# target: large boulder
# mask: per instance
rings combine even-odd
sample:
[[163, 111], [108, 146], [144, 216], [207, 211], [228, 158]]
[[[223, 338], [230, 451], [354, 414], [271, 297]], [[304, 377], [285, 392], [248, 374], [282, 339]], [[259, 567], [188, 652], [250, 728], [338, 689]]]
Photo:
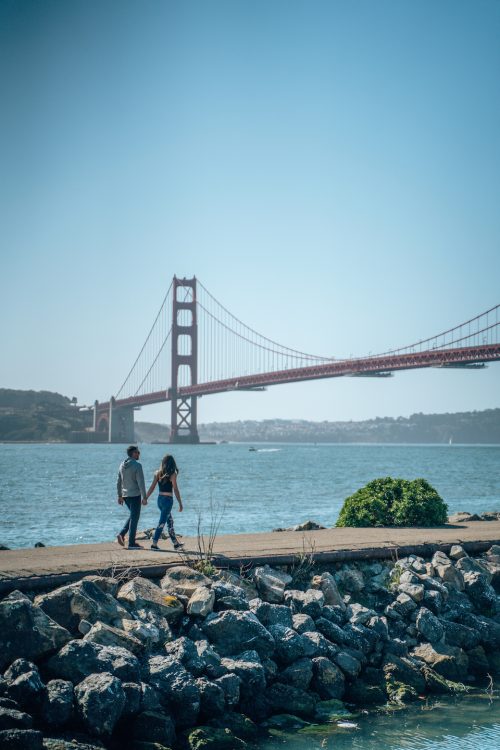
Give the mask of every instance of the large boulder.
[[199, 586], [193, 593], [190, 598], [187, 605], [187, 613], [192, 616], [196, 616], [205, 617], [213, 611], [215, 600], [215, 591], [205, 586]]
[[45, 614], [43, 610], [35, 606], [26, 595], [18, 591], [14, 591], [3, 599], [0, 603], [0, 631], [2, 635], [2, 647], [0, 651], [0, 671], [4, 668], [20, 656], [30, 660], [37, 661], [50, 654], [55, 652], [71, 639], [70, 633]]
[[345, 680], [343, 672], [335, 664], [325, 657], [316, 657], [312, 659], [313, 665], [313, 678], [311, 686], [318, 694], [322, 700], [339, 699], [343, 697], [345, 690]]
[[324, 572], [320, 575], [314, 576], [311, 583], [312, 588], [318, 589], [322, 592], [324, 599], [324, 604], [338, 606], [345, 610], [345, 605], [342, 596], [339, 591], [335, 578], [330, 572]]
[[224, 715], [225, 711], [225, 692], [221, 686], [209, 680], [205, 677], [200, 677], [196, 681], [200, 694], [200, 718], [202, 721], [207, 720]]
[[489, 574], [477, 571], [471, 571], [464, 574], [464, 587], [465, 592], [478, 610], [484, 611], [493, 614], [497, 614], [500, 609], [500, 603], [495, 590], [489, 582], [490, 578]]
[[292, 629], [279, 625], [270, 626], [269, 630], [275, 641], [275, 653], [276, 659], [284, 665], [290, 664], [302, 657], [309, 656], [313, 653], [309, 640]]
[[292, 582], [292, 577], [288, 574], [270, 567], [268, 564], [264, 566], [258, 567], [254, 570], [253, 578], [260, 596], [263, 600], [272, 603], [280, 603], [283, 601], [285, 588]]
[[174, 595], [170, 595], [150, 580], [140, 577], [136, 577], [124, 584], [119, 590], [117, 594], [117, 599], [127, 605], [130, 610], [143, 609], [149, 610], [166, 619], [170, 622], [179, 618], [184, 612], [184, 607], [180, 600]]
[[274, 650], [274, 640], [268, 630], [264, 627], [253, 613], [229, 610], [218, 614], [212, 614], [208, 616], [202, 625], [202, 629], [210, 641], [222, 656], [233, 656], [249, 649], [255, 649], [262, 658], [271, 656]]
[[439, 619], [424, 607], [421, 607], [418, 612], [415, 625], [417, 629], [424, 639], [432, 644], [436, 644], [443, 640], [444, 634], [444, 629]]
[[312, 660], [309, 658], [300, 658], [287, 667], [276, 677], [276, 681], [291, 685], [299, 688], [303, 690], [307, 690], [311, 682], [313, 675]]
[[445, 620], [441, 620], [441, 624], [444, 632], [445, 641], [448, 645], [460, 647], [469, 650], [478, 646], [481, 639], [478, 631], [463, 624]]
[[395, 685], [395, 684], [408, 686], [412, 688], [416, 694], [422, 694], [425, 690], [425, 680], [419, 668], [414, 661], [404, 657], [399, 657], [393, 654], [388, 654], [385, 658], [383, 664], [383, 670], [387, 685]]
[[160, 694], [163, 705], [168, 708], [174, 719], [177, 726], [184, 728], [194, 725], [198, 718], [200, 707], [200, 691], [193, 676], [175, 659], [170, 656], [153, 656], [148, 659], [149, 682]]
[[57, 728], [61, 727], [69, 723], [73, 716], [74, 698], [74, 688], [71, 682], [60, 679], [55, 679], [47, 682], [44, 698], [41, 709], [41, 717], [44, 723], [52, 727]]
[[436, 644], [432, 645], [428, 643], [417, 646], [412, 652], [413, 656], [423, 661], [445, 679], [461, 682], [467, 677], [469, 664], [467, 655], [461, 648], [442, 644]]
[[200, 640], [195, 642], [196, 651], [203, 664], [203, 671], [206, 676], [211, 679], [215, 679], [222, 676], [226, 671], [222, 665], [220, 656], [212, 647], [207, 640]]
[[107, 593], [93, 580], [85, 579], [59, 588], [46, 594], [38, 595], [33, 602], [56, 622], [73, 633], [77, 633], [79, 625], [82, 619], [92, 623], [101, 621], [111, 625], [121, 618], [128, 616], [127, 610], [122, 607], [111, 594]]
[[0, 731], [12, 729], [28, 729], [32, 728], [33, 722], [32, 716], [28, 714], [13, 708], [0, 706]]
[[271, 713], [280, 713], [284, 712], [296, 714], [305, 718], [313, 718], [315, 711], [315, 698], [309, 693], [296, 687], [276, 682], [266, 690], [265, 697], [266, 701]]
[[264, 668], [260, 662], [254, 658], [248, 658], [249, 655], [242, 654], [239, 658], [234, 659], [226, 658], [222, 658], [222, 665], [228, 672], [237, 676], [240, 681], [239, 691], [241, 699], [249, 699], [260, 694], [265, 689], [266, 683]]
[[75, 696], [78, 712], [86, 728], [91, 734], [99, 736], [110, 736], [125, 707], [125, 695], [121, 680], [108, 673], [91, 674], [79, 683], [75, 688]]
[[292, 627], [292, 614], [290, 608], [284, 605], [276, 604], [265, 602], [260, 599], [255, 599], [250, 602], [250, 609], [257, 617], [262, 624], [267, 628], [272, 625], [283, 625], [288, 627]]
[[195, 676], [201, 676], [205, 669], [206, 663], [199, 653], [196, 644], [186, 637], [183, 636], [165, 645], [165, 649], [166, 655], [174, 659], [183, 665], [189, 672]]
[[200, 572], [188, 566], [182, 565], [169, 568], [160, 582], [161, 589], [168, 594], [185, 596], [189, 598], [193, 595], [194, 591], [200, 586], [210, 587], [212, 584], [212, 580]]
[[139, 655], [144, 651], [144, 643], [138, 638], [122, 629], [113, 627], [102, 622], [98, 621], [92, 627], [88, 633], [84, 636], [83, 640], [88, 641], [106, 646], [117, 646], [127, 650], [134, 654]]
[[302, 613], [307, 614], [314, 619], [321, 617], [321, 611], [325, 602], [323, 593], [319, 590], [313, 589], [309, 589], [305, 592], [291, 589], [285, 592], [284, 596], [286, 604], [290, 607], [293, 614]]
[[48, 669], [52, 675], [68, 680], [75, 684], [80, 683], [88, 674], [108, 672], [125, 682], [140, 682], [140, 667], [138, 659], [128, 651], [119, 647], [105, 646], [87, 641], [79, 640], [73, 640], [66, 644], [57, 654], [50, 658], [47, 664]]

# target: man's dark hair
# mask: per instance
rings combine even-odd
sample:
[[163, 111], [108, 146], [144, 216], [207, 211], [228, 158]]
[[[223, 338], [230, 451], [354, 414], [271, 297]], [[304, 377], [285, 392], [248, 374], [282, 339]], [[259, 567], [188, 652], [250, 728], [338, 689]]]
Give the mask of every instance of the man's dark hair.
[[127, 452], [126, 450], [128, 456], [131, 457], [133, 453], [139, 450], [137, 446], [132, 445], [127, 448]]

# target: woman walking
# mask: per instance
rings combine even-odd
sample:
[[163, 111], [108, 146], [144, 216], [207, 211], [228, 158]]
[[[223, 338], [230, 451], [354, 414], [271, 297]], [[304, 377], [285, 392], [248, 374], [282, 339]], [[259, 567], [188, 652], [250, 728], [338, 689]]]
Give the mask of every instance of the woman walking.
[[159, 549], [158, 542], [166, 523], [167, 525], [168, 533], [175, 549], [180, 549], [183, 545], [178, 540], [175, 534], [172, 516], [173, 496], [174, 493], [179, 505], [179, 512], [182, 512], [183, 508], [182, 502], [177, 482], [177, 476], [179, 472], [175, 460], [172, 456], [167, 454], [163, 458], [159, 469], [155, 471], [152, 483], [146, 495], [146, 501], [154, 490], [157, 485], [159, 492], [157, 501], [160, 512], [160, 517], [158, 525], [154, 533], [151, 549], [155, 550]]

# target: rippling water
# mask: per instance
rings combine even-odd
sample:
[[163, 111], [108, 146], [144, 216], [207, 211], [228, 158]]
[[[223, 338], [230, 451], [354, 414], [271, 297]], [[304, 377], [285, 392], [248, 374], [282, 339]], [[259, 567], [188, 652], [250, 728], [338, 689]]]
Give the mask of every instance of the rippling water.
[[321, 748], [336, 750], [498, 750], [500, 746], [500, 703], [498, 692], [492, 695], [484, 694], [455, 698], [445, 697], [409, 706], [393, 713], [366, 714], [352, 719], [358, 727], [351, 729], [342, 729], [336, 726], [307, 728], [293, 734], [285, 735], [281, 734], [260, 744], [258, 750], [277, 750], [281, 747], [291, 750], [314, 750]]
[[[290, 526], [310, 518], [328, 527], [334, 524], [344, 499], [373, 478], [390, 475], [407, 478], [424, 477], [431, 482], [449, 505], [450, 512], [461, 510], [475, 511], [500, 510], [500, 446], [289, 445], [257, 445], [254, 452], [245, 443], [171, 447], [181, 469], [179, 480], [186, 511], [175, 516], [178, 532], [187, 535], [195, 534], [199, 513], [203, 521], [210, 519], [210, 505], [222, 513], [220, 533], [256, 532], [283, 526]], [[71, 445], [55, 444], [21, 445], [2, 445], [0, 457], [0, 542], [11, 547], [30, 547], [39, 540], [52, 545], [102, 541], [114, 538], [126, 512], [116, 504], [116, 476], [118, 465], [125, 454], [124, 445]], [[141, 459], [148, 484], [168, 446], [143, 445]], [[156, 526], [158, 513], [154, 495], [141, 517], [140, 528]]]

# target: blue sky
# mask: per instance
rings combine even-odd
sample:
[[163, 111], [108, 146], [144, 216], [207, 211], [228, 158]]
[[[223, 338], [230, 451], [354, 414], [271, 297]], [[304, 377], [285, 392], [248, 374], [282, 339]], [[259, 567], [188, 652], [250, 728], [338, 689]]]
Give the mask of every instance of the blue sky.
[[[2, 289], [0, 305], [4, 327], [0, 386], [55, 390], [86, 403], [105, 399], [117, 390], [143, 342], [173, 276], [196, 276], [232, 313], [265, 336], [300, 350], [337, 357], [387, 350], [439, 332], [500, 303], [500, 4], [495, 0], [345, 0], [159, 1], [147, 0], [0, 0], [0, 206], [2, 233]], [[229, 394], [200, 400], [199, 421], [259, 418], [353, 419], [500, 407], [500, 367], [498, 363], [479, 373], [435, 370], [400, 374], [391, 380], [345, 379], [276, 387], [259, 394]], [[167, 406], [143, 409], [142, 418], [168, 422]]]

